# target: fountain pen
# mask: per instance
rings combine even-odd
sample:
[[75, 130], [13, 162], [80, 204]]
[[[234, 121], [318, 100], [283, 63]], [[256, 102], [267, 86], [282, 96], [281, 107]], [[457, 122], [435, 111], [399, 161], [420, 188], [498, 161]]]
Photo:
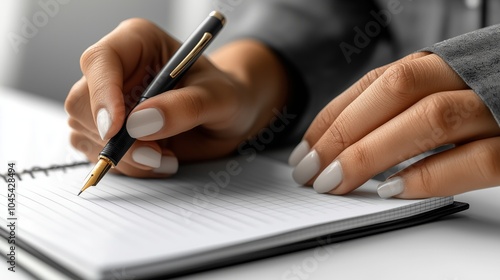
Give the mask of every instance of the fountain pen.
[[[186, 72], [199, 57], [225, 24], [225, 18], [219, 11], [213, 11], [209, 15], [188, 38], [175, 53], [155, 77], [143, 93], [137, 102], [136, 106], [149, 98], [172, 89], [173, 89], [178, 82]], [[111, 168], [115, 167], [124, 155], [136, 140], [129, 135], [127, 131], [125, 122], [118, 133], [110, 139], [99, 155], [98, 161], [87, 177], [83, 186], [78, 195], [91, 186], [95, 186]]]

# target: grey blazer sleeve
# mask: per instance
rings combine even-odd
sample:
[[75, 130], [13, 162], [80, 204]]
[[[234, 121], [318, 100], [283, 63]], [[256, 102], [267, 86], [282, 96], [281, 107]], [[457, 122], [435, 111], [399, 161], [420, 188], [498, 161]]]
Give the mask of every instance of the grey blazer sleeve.
[[490, 110], [500, 127], [500, 25], [493, 26], [478, 30], [456, 37], [444, 41], [422, 50], [432, 52], [438, 55], [452, 67], [471, 89], [475, 91]]
[[368, 60], [377, 41], [384, 37], [384, 33], [364, 39], [358, 38], [363, 43], [352, 56], [347, 57], [340, 47], [343, 42], [355, 47], [356, 29], [364, 29], [367, 22], [374, 20], [369, 12], [379, 10], [373, 1], [357, 0], [250, 0], [239, 6], [230, 17], [231, 27], [228, 23], [228, 30], [230, 39], [253, 38], [259, 40], [271, 48], [281, 59], [287, 69], [291, 81], [289, 98], [286, 111], [290, 115], [297, 115], [292, 125], [287, 126], [286, 139], [296, 141], [300, 138], [315, 116], [327, 103], [358, 78], [354, 76]]

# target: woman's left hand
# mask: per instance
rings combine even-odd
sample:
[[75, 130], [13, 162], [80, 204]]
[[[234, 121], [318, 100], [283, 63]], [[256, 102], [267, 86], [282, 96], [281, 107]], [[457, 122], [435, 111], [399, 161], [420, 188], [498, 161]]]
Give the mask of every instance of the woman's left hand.
[[442, 59], [434, 54], [419, 52], [370, 72], [339, 96], [330, 102], [317, 116], [307, 131], [302, 141], [290, 155], [289, 164], [296, 166], [293, 173], [294, 180], [300, 184], [312, 185], [318, 193], [345, 194], [355, 189], [374, 176], [403, 161], [443, 145], [454, 144], [453, 148], [425, 158], [392, 176], [378, 187], [378, 193], [381, 197], [418, 198], [453, 195], [473, 190], [500, 185], [500, 128], [484, 103]]

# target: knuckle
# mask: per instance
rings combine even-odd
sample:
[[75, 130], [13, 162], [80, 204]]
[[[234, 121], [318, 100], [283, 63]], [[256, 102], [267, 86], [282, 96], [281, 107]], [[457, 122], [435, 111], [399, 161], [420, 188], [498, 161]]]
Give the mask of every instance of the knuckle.
[[356, 168], [361, 171], [367, 171], [371, 170], [374, 165], [375, 167], [375, 161], [372, 153], [371, 153], [369, 148], [364, 144], [360, 143], [356, 143], [356, 144], [350, 147], [348, 151], [350, 160], [357, 166]]
[[[158, 34], [164, 34], [164, 31], [154, 23], [146, 19], [142, 18], [131, 18], [125, 20], [121, 22], [114, 32], [123, 34], [131, 38], [134, 38], [140, 41], [145, 40], [149, 42], [161, 42], [164, 38], [157, 37]], [[156, 47], [160, 46], [155, 44]]]
[[419, 58], [421, 58], [425, 56], [431, 55], [433, 55], [428, 52], [414, 52], [416, 53], [412, 53], [404, 57], [401, 61], [403, 62], [415, 60]]
[[78, 130], [79, 127], [80, 129], [80, 124], [77, 120], [73, 118], [69, 118], [68, 120], [68, 124], [70, 128], [77, 130]]
[[89, 140], [77, 132], [72, 132], [70, 136], [70, 144], [79, 151], [82, 152], [88, 156], [92, 153], [93, 149], [93, 145], [90, 140]]
[[109, 52], [113, 50], [112, 46], [109, 44], [109, 40], [108, 36], [112, 34], [119, 36], [126, 36], [130, 38], [134, 37], [135, 38], [138, 34], [142, 35], [153, 34], [160, 28], [154, 24], [146, 19], [138, 18], [131, 18], [123, 21], [119, 24], [117, 29], [116, 29], [96, 43], [87, 48], [82, 54], [80, 58], [80, 64], [81, 68], [84, 73], [88, 70], [90, 66], [97, 65], [94, 63], [98, 62], [103, 53]]
[[391, 90], [390, 92], [397, 94], [405, 95], [414, 91], [415, 87], [415, 73], [413, 67], [408, 63], [397, 63], [397, 64], [390, 66], [384, 73], [381, 77], [381, 82], [383, 87]]
[[67, 97], [64, 104], [64, 108], [68, 115], [72, 116], [73, 114], [74, 116], [74, 110], [75, 100], [77, 100], [78, 99], [74, 96], [77, 94], [72, 94], [72, 92], [70, 92], [70, 93]]
[[338, 151], [345, 150], [352, 143], [350, 137], [345, 128], [345, 126], [342, 121], [338, 120], [336, 120], [328, 129], [327, 131], [329, 132], [331, 141], [332, 141], [331, 145], [334, 149]]
[[475, 166], [481, 181], [484, 182], [491, 182], [493, 178], [493, 180], [497, 182], [500, 180], [500, 151], [498, 147], [494, 147], [488, 143], [478, 144], [473, 151], [469, 154], [470, 156], [469, 162], [474, 166]]
[[374, 69], [365, 74], [359, 81], [357, 84], [358, 88], [358, 92], [362, 92], [367, 88], [384, 73], [384, 69], [381, 67], [378, 68]]
[[77, 147], [78, 140], [77, 133], [72, 132], [70, 135], [70, 143], [74, 148], [78, 148]]
[[419, 164], [418, 168], [413, 168], [412, 171], [415, 171], [414, 175], [417, 179], [412, 181], [419, 185], [414, 186], [421, 189], [420, 190], [425, 197], [430, 197], [435, 196], [436, 189], [435, 188], [435, 184], [433, 184], [434, 179], [435, 177], [430, 168], [427, 164]]
[[[414, 75], [409, 63], [414, 60], [428, 55], [428, 53], [424, 52], [411, 53], [413, 54], [408, 55], [395, 64], [391, 64], [379, 67], [372, 70], [365, 74], [356, 84], [356, 89], [361, 93], [369, 86], [374, 82], [381, 77], [385, 75], [390, 75], [384, 79], [386, 79], [384, 83], [388, 86], [393, 86], [393, 82], [397, 86], [399, 82], [405, 90], [407, 86], [410, 90], [414, 87], [415, 83]], [[387, 72], [389, 74], [384, 74]]]
[[77, 86], [74, 86], [70, 91], [70, 92], [67, 97], [64, 104], [64, 108], [69, 115], [71, 116], [78, 117], [79, 114], [81, 110], [79, 110], [83, 104], [81, 103], [86, 102], [82, 99], [84, 99], [84, 95], [85, 93], [81, 90], [74, 88]]
[[154, 26], [156, 27], [156, 25], [152, 23], [152, 22], [148, 20], [143, 18], [139, 18], [135, 17], [136, 18], [132, 18], [126, 19], [120, 22], [119, 26], [128, 29], [137, 29], [141, 30], [144, 29], [146, 30]]
[[101, 43], [96, 43], [85, 50], [82, 54], [80, 58], [80, 65], [81, 69], [84, 74], [101, 59], [102, 55], [105, 51], [105, 47], [100, 44]]
[[453, 103], [446, 96], [441, 96], [433, 95], [422, 100], [422, 102], [419, 102], [413, 115], [412, 118], [413, 119], [423, 123], [421, 124], [427, 127], [426, 131], [430, 129], [430, 133], [442, 136], [439, 138], [445, 137], [451, 133], [455, 127], [455, 123], [450, 120], [454, 120], [457, 115], [457, 111]]
[[314, 126], [320, 128], [326, 128], [332, 125], [336, 117], [336, 116], [332, 109], [328, 106], [323, 109], [320, 112], [317, 116], [314, 121]]

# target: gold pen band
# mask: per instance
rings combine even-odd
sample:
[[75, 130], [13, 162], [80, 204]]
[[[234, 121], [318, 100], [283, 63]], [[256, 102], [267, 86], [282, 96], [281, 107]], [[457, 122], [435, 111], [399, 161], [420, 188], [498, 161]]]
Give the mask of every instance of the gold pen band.
[[102, 164], [100, 176], [96, 179], [96, 185], [102, 178], [109, 170], [110, 169], [115, 167], [114, 163], [108, 158], [105, 156], [100, 155], [99, 157], [98, 166], [100, 162], [100, 164]]
[[210, 16], [212, 16], [220, 20], [222, 25], [225, 25], [226, 20], [224, 16], [220, 12], [216, 11], [212, 11], [209, 15]]

